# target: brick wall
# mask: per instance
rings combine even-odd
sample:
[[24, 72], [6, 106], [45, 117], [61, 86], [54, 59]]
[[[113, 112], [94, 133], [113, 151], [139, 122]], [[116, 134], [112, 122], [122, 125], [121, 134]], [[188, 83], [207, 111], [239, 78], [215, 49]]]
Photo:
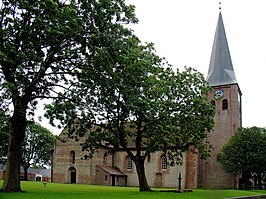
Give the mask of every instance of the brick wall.
[[[227, 86], [223, 86], [215, 87], [214, 89], [209, 95], [209, 100], [214, 100], [214, 90], [217, 89], [221, 89], [225, 92], [223, 98], [216, 101], [215, 127], [213, 131], [209, 135], [207, 139], [213, 147], [212, 157], [208, 157], [206, 161], [202, 160], [199, 161], [199, 185], [202, 187], [215, 189], [218, 188], [232, 188], [236, 187], [236, 176], [226, 173], [222, 168], [217, 161], [217, 157], [221, 150], [223, 146], [235, 132], [240, 125], [241, 121], [240, 104], [240, 97], [238, 91], [238, 85], [229, 85]], [[222, 110], [222, 100], [227, 98], [228, 102], [228, 110]]]
[[[79, 143], [72, 139], [67, 139], [67, 142], [62, 142], [58, 139], [55, 143], [53, 158], [53, 182], [67, 183], [71, 182], [70, 168], [75, 169], [76, 173], [76, 183], [96, 184], [100, 182], [101, 184], [105, 185], [110, 184], [110, 177], [108, 174], [108, 179], [105, 183], [105, 175], [106, 175], [103, 171], [99, 171], [96, 167], [96, 165], [102, 165], [113, 166], [119, 168], [123, 173], [127, 175], [127, 186], [138, 186], [138, 179], [137, 174], [134, 163], [131, 171], [127, 170], [127, 164], [126, 160], [127, 154], [123, 151], [116, 152], [113, 158], [111, 154], [106, 154], [108, 148], [102, 148], [98, 149], [94, 154], [92, 159], [84, 160], [80, 160], [86, 154], [81, 150], [80, 145], [81, 139]], [[185, 183], [185, 178], [186, 157], [184, 154], [184, 163], [181, 167], [177, 165], [173, 167], [168, 166], [166, 170], [161, 170], [161, 159], [162, 153], [158, 152], [146, 159], [145, 166], [146, 175], [148, 182], [151, 187], [172, 187], [176, 188], [178, 185], [178, 174], [181, 173], [182, 175], [182, 186], [184, 189]], [[115, 180], [121, 185], [125, 183], [125, 178], [121, 177]], [[73, 165], [71, 158], [71, 151], [75, 151], [75, 162]], [[60, 138], [67, 138], [63, 131], [60, 135]]]
[[[185, 174], [186, 158], [184, 158], [184, 164], [180, 166], [181, 165], [176, 165], [172, 167], [168, 166], [167, 170], [162, 170], [161, 167], [161, 158], [162, 154], [161, 152], [157, 152], [157, 153], [151, 155], [148, 162], [148, 158], [146, 159], [145, 164], [145, 168], [146, 176], [148, 183], [151, 187], [166, 187], [177, 188], [178, 184], [178, 176], [179, 172], [181, 173], [182, 177], [182, 186], [184, 189], [185, 185]], [[132, 170], [127, 170], [126, 165], [126, 160], [127, 154], [124, 152], [120, 151], [115, 154], [115, 166], [117, 167], [124, 173], [128, 176], [127, 181], [128, 186], [138, 186], [138, 178], [134, 163], [133, 162], [133, 166]]]

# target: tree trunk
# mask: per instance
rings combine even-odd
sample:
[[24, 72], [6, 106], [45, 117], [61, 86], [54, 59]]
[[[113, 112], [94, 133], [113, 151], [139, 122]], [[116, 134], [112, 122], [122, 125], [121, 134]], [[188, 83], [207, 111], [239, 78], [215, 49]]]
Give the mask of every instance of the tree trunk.
[[135, 163], [138, 177], [139, 183], [139, 190], [142, 191], [151, 191], [151, 190], [148, 184], [145, 173], [144, 160], [140, 159], [142, 158], [141, 157], [137, 158], [137, 159]]
[[26, 121], [26, 109], [15, 107], [14, 110], [13, 116], [10, 118], [9, 123], [9, 137], [8, 156], [5, 175], [2, 190], [5, 192], [21, 192], [20, 181], [20, 166], [21, 158], [22, 144], [24, 140], [25, 135]]
[[261, 190], [263, 189], [262, 184], [262, 178], [261, 173], [258, 173], [258, 189]]
[[26, 182], [28, 179], [28, 175], [27, 170], [28, 172], [29, 165], [25, 165], [24, 167], [23, 165], [24, 171], [24, 178], [23, 178]]
[[243, 188], [244, 190], [251, 189], [249, 178], [250, 178], [250, 173], [248, 172], [244, 172], [242, 173], [243, 183]]

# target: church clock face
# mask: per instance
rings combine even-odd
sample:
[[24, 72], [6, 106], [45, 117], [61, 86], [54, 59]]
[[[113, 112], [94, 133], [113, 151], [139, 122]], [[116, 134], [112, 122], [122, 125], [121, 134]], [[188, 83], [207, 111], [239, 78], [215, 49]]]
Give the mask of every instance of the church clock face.
[[221, 99], [224, 95], [224, 91], [220, 89], [216, 90], [215, 91], [214, 96], [216, 100], [217, 100]]

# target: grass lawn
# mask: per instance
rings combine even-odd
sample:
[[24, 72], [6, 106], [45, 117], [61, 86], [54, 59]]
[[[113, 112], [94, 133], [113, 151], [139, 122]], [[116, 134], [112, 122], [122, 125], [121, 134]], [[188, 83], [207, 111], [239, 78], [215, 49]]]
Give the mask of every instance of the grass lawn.
[[[155, 198], [164, 199], [179, 199], [177, 198], [186, 199], [221, 199], [229, 197], [240, 196], [256, 195], [261, 194], [266, 194], [266, 191], [251, 191], [229, 190], [193, 190], [193, 192], [185, 193], [161, 192], [139, 192], [138, 188], [126, 187], [95, 186], [93, 185], [67, 184], [48, 183], [46, 187], [40, 182], [22, 182], [21, 185], [24, 192], [22, 193], [6, 193], [0, 192], [0, 199], [157, 199]], [[3, 181], [0, 180], [0, 187], [2, 187]]]

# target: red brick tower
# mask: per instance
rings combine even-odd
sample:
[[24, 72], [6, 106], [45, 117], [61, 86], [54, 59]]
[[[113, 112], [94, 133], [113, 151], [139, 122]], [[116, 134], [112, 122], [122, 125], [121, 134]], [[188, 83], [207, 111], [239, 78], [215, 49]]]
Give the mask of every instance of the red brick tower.
[[209, 188], [213, 189], [230, 188], [236, 187], [236, 176], [227, 173], [222, 169], [217, 160], [222, 147], [241, 125], [241, 92], [237, 82], [231, 59], [226, 36], [221, 12], [220, 11], [214, 39], [207, 80], [210, 85], [214, 89], [210, 92], [208, 97], [215, 107], [216, 108], [215, 121], [215, 126], [212, 132], [211, 131], [207, 140], [213, 147], [213, 151], [212, 156], [205, 161], [203, 160], [199, 160], [198, 169], [198, 187]]

